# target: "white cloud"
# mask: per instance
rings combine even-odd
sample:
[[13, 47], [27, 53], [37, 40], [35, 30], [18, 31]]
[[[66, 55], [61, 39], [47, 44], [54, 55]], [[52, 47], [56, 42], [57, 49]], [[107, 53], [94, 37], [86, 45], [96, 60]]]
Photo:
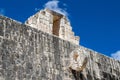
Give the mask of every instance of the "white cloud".
[[1, 8], [0, 9], [0, 15], [5, 15], [5, 9]]
[[60, 8], [58, 4], [59, 4], [59, 1], [57, 0], [51, 0], [53, 1], [48, 1], [44, 6], [44, 7], [54, 11], [64, 15], [67, 16], [68, 16], [68, 12], [67, 14], [65, 7], [64, 9]]
[[111, 54], [111, 57], [117, 60], [120, 60], [120, 50], [116, 52]]
[[35, 11], [39, 11], [40, 9], [39, 8], [35, 8]]

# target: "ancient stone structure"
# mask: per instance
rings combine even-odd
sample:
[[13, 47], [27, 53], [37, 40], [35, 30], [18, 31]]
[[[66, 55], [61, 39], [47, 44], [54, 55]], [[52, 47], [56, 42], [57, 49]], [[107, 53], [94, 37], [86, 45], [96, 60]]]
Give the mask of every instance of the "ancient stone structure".
[[[64, 40], [58, 36], [53, 35], [42, 31], [43, 30], [36, 28], [32, 28], [36, 26], [29, 26], [3, 16], [0, 16], [0, 80], [120, 80], [120, 61], [118, 61], [91, 50], [80, 45], [80, 46], [69, 41], [65, 40]], [[73, 62], [75, 59], [75, 63]]]
[[25, 23], [25, 24], [35, 28], [44, 32], [54, 35], [59, 36], [59, 38], [61, 38], [65, 40], [67, 40], [78, 45], [79, 45], [79, 38], [78, 36], [74, 36], [74, 31], [73, 33], [72, 28], [68, 19], [64, 16], [58, 13], [57, 13], [54, 11], [47, 9], [43, 9], [45, 10], [42, 10], [37, 13], [29, 18], [28, 19]]

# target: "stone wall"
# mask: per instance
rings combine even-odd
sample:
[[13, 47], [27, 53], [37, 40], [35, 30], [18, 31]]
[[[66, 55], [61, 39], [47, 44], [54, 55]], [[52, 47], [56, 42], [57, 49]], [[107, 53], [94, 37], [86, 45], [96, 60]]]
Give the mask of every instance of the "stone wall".
[[[69, 63], [70, 65], [70, 56], [71, 52], [77, 48], [79, 48], [85, 51], [86, 54], [84, 55], [83, 53], [83, 56], [87, 56], [88, 58], [88, 62], [86, 68], [81, 72], [79, 78], [85, 78], [81, 80], [120, 80], [120, 62], [113, 59], [107, 57], [103, 55], [91, 50], [84, 47], [73, 44], [67, 41], [61, 39], [56, 36], [51, 35], [43, 32], [34, 28], [32, 28], [30, 27], [13, 20], [6, 17], [0, 16], [0, 80], [76, 80], [73, 75], [68, 69]], [[83, 58], [82, 56], [81, 59]]]
[[60, 38], [71, 42], [75, 44], [79, 45], [79, 40], [80, 40], [79, 36], [75, 36], [74, 31], [73, 33], [71, 25], [68, 19], [63, 15], [54, 11], [47, 9], [43, 9], [45, 10], [41, 10], [35, 14], [28, 18], [28, 19], [25, 23], [25, 24], [37, 29], [50, 34], [55, 35], [56, 35]]

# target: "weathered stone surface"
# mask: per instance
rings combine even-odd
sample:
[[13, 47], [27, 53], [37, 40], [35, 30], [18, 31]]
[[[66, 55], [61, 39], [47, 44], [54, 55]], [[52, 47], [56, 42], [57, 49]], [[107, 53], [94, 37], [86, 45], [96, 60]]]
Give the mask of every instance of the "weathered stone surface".
[[[88, 57], [88, 62], [85, 69], [76, 77], [82, 78], [82, 80], [120, 80], [120, 62], [110, 58], [91, 50], [81, 46], [75, 45], [69, 42], [43, 32], [25, 25], [18, 22], [2, 16], [0, 16], [0, 80], [75, 80], [74, 73], [73, 75], [70, 71], [69, 73], [68, 67], [70, 63], [70, 53], [77, 48], [84, 50], [85, 54], [86, 55], [82, 54], [82, 56], [86, 56]], [[81, 57], [81, 58], [82, 59], [84, 57]]]
[[80, 40], [79, 36], [75, 36], [73, 30], [72, 32], [72, 28], [69, 21], [65, 16], [61, 14], [56, 12], [49, 9], [43, 9], [45, 10], [41, 10], [32, 16], [28, 18], [28, 19], [25, 23], [25, 24], [37, 29], [50, 34], [53, 35], [55, 35], [62, 39], [69, 41], [72, 43], [79, 45], [79, 40]]

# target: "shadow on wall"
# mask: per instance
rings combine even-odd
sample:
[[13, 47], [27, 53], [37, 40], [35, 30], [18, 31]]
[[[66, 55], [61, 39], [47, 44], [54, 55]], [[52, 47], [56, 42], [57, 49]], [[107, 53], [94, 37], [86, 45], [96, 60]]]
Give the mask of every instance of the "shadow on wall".
[[75, 79], [76, 80], [87, 80], [81, 71], [80, 72], [75, 70], [71, 70], [72, 73]]

